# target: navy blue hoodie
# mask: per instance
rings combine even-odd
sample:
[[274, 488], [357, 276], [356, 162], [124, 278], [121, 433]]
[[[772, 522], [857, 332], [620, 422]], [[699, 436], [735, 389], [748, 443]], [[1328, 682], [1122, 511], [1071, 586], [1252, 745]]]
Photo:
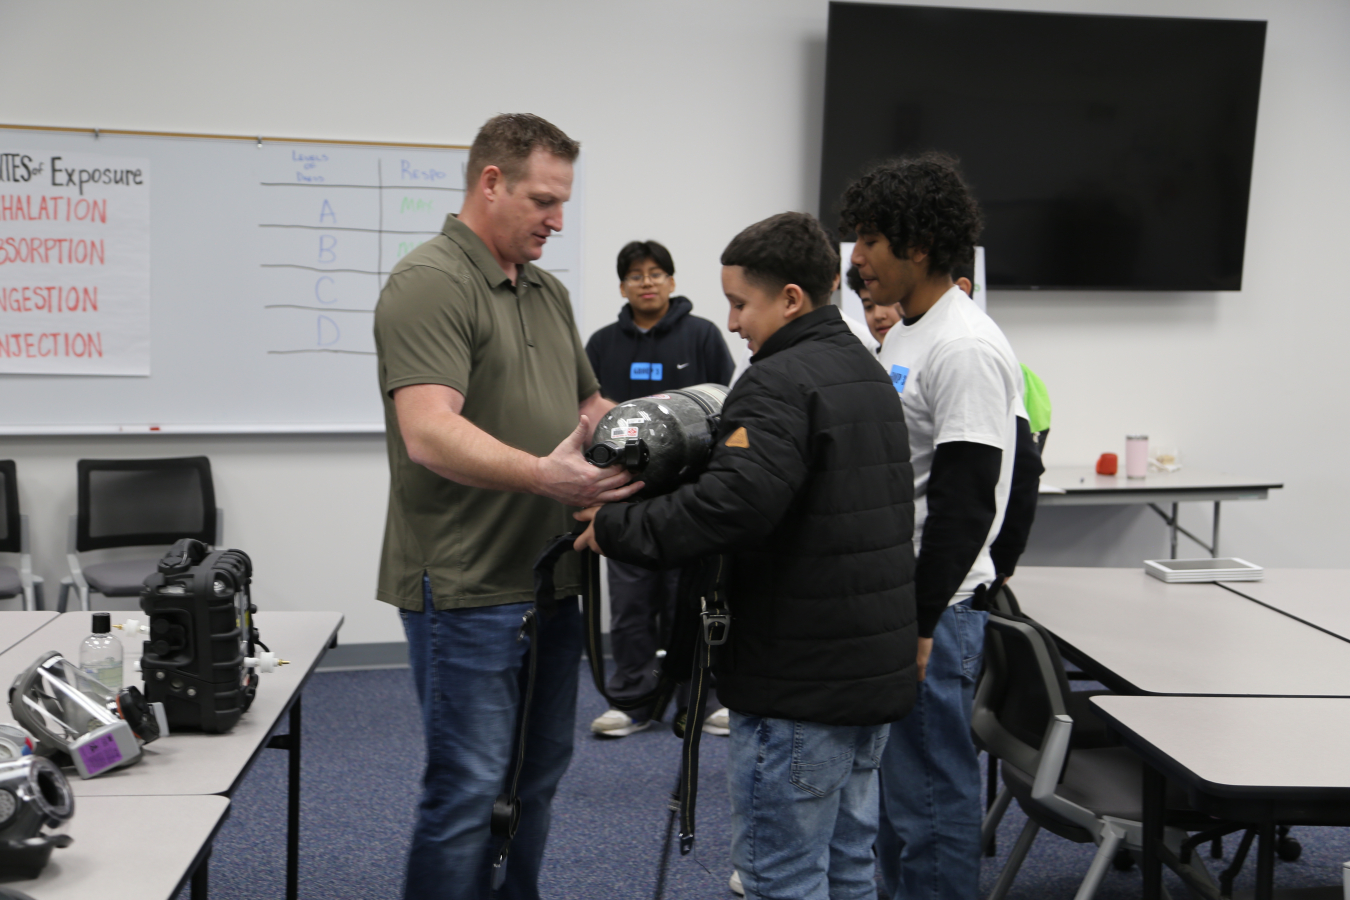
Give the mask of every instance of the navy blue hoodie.
[[596, 331], [587, 342], [586, 352], [606, 398], [619, 402], [659, 392], [704, 383], [727, 384], [734, 370], [734, 364], [719, 328], [711, 322], [691, 315], [692, 303], [685, 296], [674, 296], [665, 316], [645, 334], [634, 323], [631, 306], [625, 303], [616, 322]]

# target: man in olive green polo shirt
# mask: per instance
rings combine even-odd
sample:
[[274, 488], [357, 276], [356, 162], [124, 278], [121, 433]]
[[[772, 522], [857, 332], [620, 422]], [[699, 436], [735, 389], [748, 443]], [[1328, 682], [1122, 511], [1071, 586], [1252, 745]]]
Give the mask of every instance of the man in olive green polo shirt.
[[[561, 230], [578, 144], [545, 120], [531, 115], [501, 115], [487, 122], [473, 143], [466, 171], [466, 197], [459, 217], [447, 217], [442, 233], [413, 250], [394, 267], [376, 308], [375, 331], [392, 482], [377, 597], [400, 608], [424, 722], [428, 760], [404, 889], [406, 898], [486, 898], [503, 841], [488, 832], [492, 806], [510, 774], [530, 640], [519, 640], [523, 613], [535, 599], [531, 565], [548, 538], [571, 529], [567, 508], [623, 499], [639, 488], [621, 468], [596, 469], [582, 458], [595, 422], [614, 405], [602, 398], [575, 325], [567, 291], [552, 275], [534, 266], [550, 233]], [[540, 622], [537, 677], [524, 764], [520, 773], [521, 825], [511, 846], [501, 897], [537, 899], [537, 877], [548, 829], [551, 799], [571, 756], [582, 627], [575, 597], [581, 586], [575, 558], [560, 563], [555, 574], [557, 609]]]

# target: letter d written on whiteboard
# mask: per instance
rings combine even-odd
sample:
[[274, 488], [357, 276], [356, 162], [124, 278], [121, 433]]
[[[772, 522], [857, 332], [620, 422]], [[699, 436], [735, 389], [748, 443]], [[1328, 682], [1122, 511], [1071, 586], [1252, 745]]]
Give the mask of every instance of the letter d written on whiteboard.
[[[27, 171], [38, 173], [26, 180], [10, 176], [9, 169], [0, 171], [0, 374], [103, 375], [150, 375], [149, 215], [150, 172], [148, 160], [80, 153], [25, 151], [22, 155], [33, 160]], [[0, 159], [8, 154], [0, 136]]]
[[318, 315], [317, 320], [317, 347], [330, 347], [337, 343], [341, 335], [340, 328], [333, 319], [325, 315]]

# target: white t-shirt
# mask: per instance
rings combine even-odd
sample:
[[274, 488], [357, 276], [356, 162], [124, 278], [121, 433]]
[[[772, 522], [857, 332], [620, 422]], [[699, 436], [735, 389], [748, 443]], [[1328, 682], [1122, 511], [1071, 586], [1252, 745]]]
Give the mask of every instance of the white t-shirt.
[[[850, 329], [869, 350], [875, 355], [880, 345], [872, 336], [866, 324], [841, 311], [842, 318]], [[751, 356], [747, 344], [743, 351], [730, 380], [729, 386], [734, 384], [743, 373], [749, 368]]]
[[997, 447], [1002, 451], [1002, 465], [996, 489], [996, 514], [979, 556], [951, 602], [967, 599], [978, 585], [991, 583], [997, 575], [989, 551], [1001, 528], [1009, 495], [1016, 447], [1016, 417], [1025, 415], [1023, 403], [1024, 382], [1019, 364], [1001, 329], [958, 287], [954, 286], [912, 326], [899, 322], [888, 332], [878, 358], [900, 392], [909, 436], [915, 483], [915, 552], [921, 554], [922, 533], [927, 514], [927, 488], [936, 445], [959, 440]]

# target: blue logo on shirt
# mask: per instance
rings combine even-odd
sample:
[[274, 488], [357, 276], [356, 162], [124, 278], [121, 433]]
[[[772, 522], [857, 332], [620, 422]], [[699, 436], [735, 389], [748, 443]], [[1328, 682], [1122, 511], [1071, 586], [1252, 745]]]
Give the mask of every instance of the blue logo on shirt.
[[899, 394], [903, 394], [910, 368], [898, 365], [893, 365], [890, 370], [890, 375], [893, 385]]
[[663, 364], [657, 363], [635, 362], [631, 364], [630, 373], [630, 380], [645, 380], [658, 381], [663, 380]]

